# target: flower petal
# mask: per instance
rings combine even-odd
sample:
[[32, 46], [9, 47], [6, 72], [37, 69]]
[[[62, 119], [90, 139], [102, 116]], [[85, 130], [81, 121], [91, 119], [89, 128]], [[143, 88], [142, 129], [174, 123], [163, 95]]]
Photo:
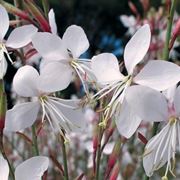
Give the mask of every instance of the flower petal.
[[51, 60], [58, 60], [70, 58], [69, 57], [67, 50], [64, 46], [62, 41], [57, 35], [46, 32], [39, 32], [34, 36], [33, 37], [32, 42], [34, 47], [40, 54], [44, 59]]
[[151, 33], [150, 28], [148, 24], [145, 24], [136, 32], [127, 44], [124, 51], [124, 59], [126, 68], [128, 72], [128, 74], [132, 74], [133, 72], [134, 67], [143, 59], [147, 52], [149, 48], [150, 44], [151, 37]]
[[62, 39], [64, 44], [66, 45], [67, 49], [69, 49], [71, 52], [74, 58], [77, 58], [86, 51], [89, 47], [89, 42], [85, 33], [83, 29], [79, 26], [75, 25], [72, 25], [68, 27], [65, 32]]
[[116, 119], [115, 120], [117, 128], [120, 134], [127, 138], [130, 138], [135, 132], [140, 124], [142, 119], [139, 117], [138, 117], [136, 113], [134, 113], [130, 107], [125, 99], [124, 100], [121, 106], [121, 110], [120, 110], [119, 114], [116, 115]]
[[156, 121], [158, 122], [167, 120], [168, 116], [168, 107], [165, 96], [161, 93], [157, 91], [150, 88], [138, 85], [135, 85], [130, 87], [126, 90], [126, 94], [125, 97], [127, 102], [133, 111], [136, 112], [139, 117], [141, 117], [141, 119], [152, 122]]
[[18, 27], [13, 30], [9, 36], [6, 42], [6, 46], [8, 47], [15, 48], [20, 48], [25, 46], [31, 42], [32, 41], [32, 37], [36, 34], [38, 30], [35, 26], [31, 25], [23, 25], [25, 26]]
[[180, 86], [178, 86], [175, 92], [174, 99], [174, 105], [175, 111], [177, 116], [180, 116]]
[[41, 74], [39, 78], [39, 83], [38, 88], [43, 91], [46, 92], [53, 92], [62, 90], [66, 88], [70, 83], [72, 79], [72, 75], [73, 71], [69, 64], [66, 64], [61, 62], [53, 61], [55, 62], [51, 62], [44, 65], [43, 66], [41, 70]]
[[57, 34], [57, 25], [56, 24], [54, 11], [55, 10], [51, 9], [48, 14], [49, 23], [50, 25], [52, 34]]
[[6, 10], [3, 6], [0, 5], [0, 28], [1, 26], [0, 31], [0, 40], [1, 42], [4, 38], [4, 37], [8, 30], [9, 26], [9, 18], [8, 14]]
[[85, 128], [86, 123], [84, 114], [83, 113], [81, 108], [79, 108], [79, 106], [80, 100], [68, 100], [58, 99], [58, 101], [54, 101], [50, 100], [48, 101], [55, 106], [53, 107], [56, 107], [57, 111], [62, 113], [61, 114], [69, 121], [67, 122], [66, 123], [67, 127], [63, 125], [65, 125], [60, 118], [59, 119], [58, 117], [60, 126], [62, 123], [62, 127], [66, 129], [65, 130], [69, 131], [78, 132], [83, 132]]
[[92, 70], [96, 77], [99, 83], [104, 84], [106, 84], [117, 81], [121, 80], [125, 77], [120, 73], [119, 68], [118, 61], [116, 57], [113, 54], [109, 53], [103, 53], [93, 57], [92, 60]]
[[0, 51], [0, 78], [1, 80], [4, 76], [7, 70], [7, 67], [8, 65], [5, 57], [3, 51]]
[[14, 77], [13, 82], [13, 86], [16, 93], [21, 96], [25, 97], [29, 97], [38, 96], [37, 82], [39, 77], [39, 74], [36, 69], [31, 66], [27, 65], [26, 65], [22, 67], [18, 69], [18, 70]]
[[18, 166], [17, 167], [15, 171], [15, 179], [18, 180], [41, 180], [41, 178], [46, 170], [48, 169], [49, 163], [49, 159], [47, 157], [43, 156], [35, 156], [25, 161]]
[[165, 61], [159, 60], [152, 60], [147, 63], [147, 64], [134, 79], [134, 82], [141, 85], [146, 86], [147, 86], [156, 90], [161, 91], [165, 90], [171, 87], [179, 82], [180, 78], [180, 70], [179, 66], [173, 63]]
[[0, 180], [8, 180], [9, 172], [9, 168], [8, 163], [1, 155], [0, 158]]
[[35, 121], [37, 117], [38, 111], [39, 113], [40, 106], [39, 102], [25, 102], [27, 103], [23, 103], [15, 105], [12, 109], [8, 110], [6, 114], [5, 125], [5, 130], [14, 132], [18, 131], [23, 130], [28, 127], [32, 126], [32, 125]]

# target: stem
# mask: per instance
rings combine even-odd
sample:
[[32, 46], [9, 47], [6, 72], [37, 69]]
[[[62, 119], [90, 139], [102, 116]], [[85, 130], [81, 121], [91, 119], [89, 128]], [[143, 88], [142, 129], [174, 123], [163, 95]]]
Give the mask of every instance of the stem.
[[47, 0], [41, 0], [44, 12], [44, 13], [47, 19], [49, 10], [49, 5]]
[[164, 50], [163, 54], [163, 58], [164, 60], [168, 60], [169, 58], [169, 44], [171, 36], [172, 27], [174, 14], [177, 0], [173, 0], [172, 3], [169, 15], [168, 16], [168, 22], [167, 27], [166, 38]]
[[2, 155], [7, 162], [10, 170], [10, 174], [13, 180], [15, 180], [14, 171], [14, 169], [9, 160], [5, 152], [3, 140], [3, 135], [4, 135], [3, 133], [5, 120], [5, 116], [7, 107], [7, 103], [6, 96], [4, 88], [4, 83], [2, 79], [0, 81], [0, 151], [2, 154]]
[[99, 138], [97, 150], [97, 154], [96, 169], [96, 180], [99, 180], [100, 170], [100, 163], [102, 151], [101, 150], [101, 141], [103, 133], [103, 129], [104, 128], [100, 127], [99, 132]]
[[36, 130], [35, 125], [32, 125], [32, 134], [33, 146], [32, 147], [33, 155], [38, 156], [39, 154], [38, 144], [37, 139]]
[[14, 172], [14, 168], [10, 162], [5, 152], [3, 142], [3, 136], [1, 136], [0, 141], [0, 150], [2, 154], [2, 155], [7, 162], [9, 167], [10, 173], [11, 178], [14, 180], [15, 180]]
[[67, 159], [66, 149], [64, 137], [61, 135], [60, 134], [60, 139], [62, 147], [63, 158], [64, 168], [64, 180], [69, 180], [68, 170]]

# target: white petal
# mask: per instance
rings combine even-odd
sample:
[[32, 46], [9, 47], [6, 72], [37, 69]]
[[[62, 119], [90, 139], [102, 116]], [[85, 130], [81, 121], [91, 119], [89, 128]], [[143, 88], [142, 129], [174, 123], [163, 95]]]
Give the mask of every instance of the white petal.
[[116, 115], [116, 119], [115, 120], [117, 128], [120, 134], [127, 138], [130, 138], [135, 132], [140, 124], [142, 119], [141, 118], [137, 116], [137, 114], [133, 112], [131, 108], [130, 110], [130, 107], [125, 99], [124, 100], [122, 104], [121, 109], [119, 113], [119, 114]]
[[46, 92], [53, 92], [62, 90], [66, 88], [70, 83], [72, 79], [72, 75], [73, 71], [69, 64], [67, 62], [67, 64], [55, 61], [53, 62], [51, 62], [44, 65], [41, 70], [41, 75], [40, 75], [38, 88], [43, 91]]
[[79, 26], [75, 25], [72, 25], [68, 27], [65, 32], [62, 39], [64, 44], [66, 45], [67, 49], [69, 49], [71, 52], [74, 58], [77, 58], [86, 51], [89, 47], [89, 42], [85, 33], [83, 29]]
[[127, 44], [124, 51], [124, 59], [126, 68], [128, 72], [128, 74], [132, 74], [133, 72], [134, 67], [143, 59], [149, 48], [150, 44], [151, 37], [151, 33], [150, 28], [148, 24], [145, 24], [136, 32]]
[[176, 85], [173, 85], [173, 86], [162, 92], [165, 96], [167, 99], [169, 103], [173, 103], [174, 99], [174, 97], [176, 90]]
[[51, 9], [48, 14], [49, 23], [50, 25], [52, 34], [57, 34], [57, 25], [56, 24], [54, 11], [55, 10]]
[[45, 32], [39, 32], [34, 36], [33, 37], [32, 42], [34, 47], [40, 54], [44, 59], [52, 60], [56, 60], [67, 59], [69, 57], [66, 49], [63, 44], [62, 40], [57, 35]]
[[180, 116], [180, 87], [179, 85], [175, 92], [174, 101], [174, 105], [175, 111], [177, 116]]
[[105, 84], [121, 80], [125, 77], [120, 73], [119, 68], [118, 61], [116, 57], [113, 54], [109, 53], [103, 53], [93, 57], [92, 60], [92, 70], [96, 77], [99, 83], [104, 84]]
[[7, 70], [7, 67], [8, 65], [5, 57], [3, 51], [0, 51], [0, 78], [1, 80], [4, 76]]
[[0, 5], [0, 41], [2, 41], [4, 37], [8, 30], [9, 26], [9, 19], [8, 14], [6, 10], [3, 6]]
[[9, 167], [7, 162], [1, 155], [0, 158], [0, 180], [8, 180], [9, 172]]
[[9, 36], [6, 42], [6, 46], [8, 47], [15, 48], [20, 48], [25, 46], [31, 42], [32, 41], [32, 37], [36, 34], [38, 30], [35, 26], [31, 25], [23, 25], [25, 26], [18, 27], [13, 30]]
[[111, 142], [107, 144], [106, 145], [104, 148], [103, 153], [107, 155], [110, 155], [112, 152], [115, 145], [115, 142]]
[[157, 91], [150, 88], [138, 85], [137, 85], [129, 87], [126, 91], [126, 95], [125, 96], [126, 100], [129, 105], [137, 114], [140, 117], [144, 120], [152, 122], [157, 121], [163, 121], [167, 120], [168, 116], [168, 107], [165, 96], [161, 93]]
[[120, 18], [120, 19], [124, 26], [128, 28], [136, 25], [136, 20], [134, 16], [121, 15]]
[[165, 61], [159, 60], [152, 60], [148, 62], [148, 63], [140, 72], [134, 79], [134, 82], [141, 85], [147, 86], [159, 91], [162, 91], [167, 89], [178, 83], [180, 79], [180, 70], [179, 66], [173, 63]]
[[28, 103], [23, 103], [15, 105], [12, 109], [8, 110], [6, 114], [5, 126], [5, 130], [14, 132], [18, 131], [23, 130], [28, 127], [31, 127], [32, 125], [35, 121], [37, 117], [37, 115], [39, 111], [40, 106], [39, 102], [26, 102]]
[[25, 161], [18, 166], [17, 167], [15, 171], [15, 179], [18, 180], [41, 180], [41, 178], [46, 170], [48, 169], [49, 163], [49, 159], [47, 157], [41, 156], [35, 156], [37, 157], [33, 157]]
[[[82, 110], [79, 106], [80, 100], [67, 100], [59, 99], [58, 102], [57, 102], [50, 100], [49, 100], [57, 109], [60, 112], [69, 120], [68, 126], [70, 131], [79, 132], [83, 132], [85, 128], [86, 123], [84, 114], [83, 114]], [[62, 119], [59, 119], [59, 124], [61, 124]], [[65, 107], [65, 106], [69, 106], [73, 108], [71, 108]], [[64, 104], [64, 105], [59, 104], [61, 103]], [[67, 130], [69, 129], [64, 129]], [[59, 101], [60, 103], [58, 103]]]
[[31, 66], [27, 65], [18, 69], [18, 70], [14, 77], [13, 82], [13, 86], [16, 93], [21, 96], [26, 97], [38, 96], [37, 82], [39, 77], [39, 74], [36, 69]]

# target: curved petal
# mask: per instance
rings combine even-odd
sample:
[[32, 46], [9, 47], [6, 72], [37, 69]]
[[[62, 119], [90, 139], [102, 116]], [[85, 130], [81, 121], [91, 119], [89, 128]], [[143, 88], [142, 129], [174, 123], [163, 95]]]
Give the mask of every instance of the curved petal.
[[48, 169], [49, 163], [49, 159], [47, 157], [43, 156], [35, 156], [25, 161], [18, 166], [17, 167], [15, 171], [15, 179], [18, 180], [41, 180], [41, 178], [46, 170]]
[[0, 5], [0, 28], [1, 26], [0, 31], [0, 40], [1, 42], [4, 38], [4, 37], [8, 30], [9, 26], [9, 18], [8, 14], [6, 10], [3, 6]]
[[92, 65], [91, 63], [93, 73], [94, 73], [99, 83], [103, 84], [107, 84], [112, 82], [121, 80], [125, 77], [120, 73], [119, 68], [118, 61], [116, 57], [113, 54], [109, 53], [103, 53], [93, 57], [92, 60]]
[[83, 29], [79, 26], [75, 25], [72, 25], [68, 27], [65, 32], [62, 39], [64, 44], [66, 45], [67, 49], [69, 49], [71, 52], [74, 58], [77, 58], [86, 51], [89, 47], [89, 42], [85, 33]]
[[73, 71], [69, 64], [65, 64], [60, 62], [54, 61], [55, 62], [51, 62], [44, 65], [41, 70], [41, 74], [39, 78], [39, 83], [38, 88], [43, 91], [46, 92], [53, 92], [62, 90], [66, 88], [70, 83], [72, 79], [72, 75]]
[[[80, 100], [67, 100], [59, 99], [56, 101], [49, 99], [48, 101], [54, 106], [59, 114], [63, 115], [64, 119], [64, 123], [60, 115], [59, 118], [57, 112], [55, 118], [56, 116], [58, 120], [60, 125], [67, 131], [79, 132], [83, 132], [85, 129], [86, 124], [85, 117], [83, 113], [81, 108], [79, 108], [79, 106]], [[52, 114], [52, 110], [48, 110], [51, 111]], [[53, 118], [52, 118], [52, 119], [56, 120]]]
[[28, 103], [23, 103], [15, 105], [14, 107], [6, 112], [5, 126], [5, 130], [14, 132], [18, 131], [23, 130], [28, 127], [31, 127], [32, 125], [35, 121], [37, 117], [38, 111], [39, 113], [40, 106], [39, 102], [26, 102]]
[[8, 163], [1, 155], [0, 157], [0, 179], [3, 180], [8, 180], [9, 172], [9, 168]]
[[38, 32], [34, 37], [33, 35], [32, 42], [34, 47], [40, 54], [44, 59], [51, 60], [55, 60], [68, 59], [69, 57], [67, 50], [64, 46], [64, 45], [61, 39], [57, 35], [46, 32]]
[[25, 97], [29, 97], [38, 96], [37, 82], [39, 77], [39, 74], [36, 69], [31, 66], [27, 65], [26, 65], [22, 67], [18, 69], [18, 70], [14, 77], [13, 82], [13, 86], [16, 93], [21, 96]]
[[125, 99], [124, 100], [122, 104], [121, 109], [119, 113], [119, 114], [116, 115], [116, 119], [115, 120], [117, 128], [120, 134], [127, 138], [130, 138], [135, 132], [140, 124], [142, 119], [139, 117], [138, 117], [136, 113], [134, 113], [130, 107]]
[[6, 42], [6, 46], [8, 47], [15, 48], [20, 48], [25, 46], [31, 42], [32, 41], [32, 37], [36, 34], [38, 30], [35, 26], [31, 25], [23, 25], [25, 26], [18, 27], [13, 30], [9, 36]]
[[150, 88], [138, 85], [135, 85], [130, 87], [126, 90], [126, 94], [125, 97], [127, 102], [133, 111], [137, 113], [137, 115], [143, 119], [144, 120], [152, 122], [157, 121], [157, 122], [162, 121], [166, 121], [168, 118], [168, 105], [165, 96], [161, 93], [157, 91]]
[[0, 78], [1, 80], [4, 76], [7, 70], [7, 67], [8, 65], [5, 57], [3, 51], [0, 51]]
[[124, 51], [124, 60], [126, 68], [128, 72], [128, 74], [132, 74], [133, 72], [134, 67], [143, 59], [147, 52], [149, 48], [150, 44], [151, 37], [151, 33], [150, 28], [148, 24], [145, 24], [136, 32], [127, 44]]
[[49, 23], [50, 25], [52, 34], [57, 34], [57, 25], [56, 24], [54, 11], [55, 10], [51, 9], [48, 14]]
[[175, 92], [174, 99], [174, 105], [175, 111], [177, 116], [180, 116], [180, 86], [178, 86]]
[[161, 60], [150, 60], [140, 72], [134, 79], [134, 82], [141, 85], [146, 86], [147, 86], [156, 90], [161, 91], [165, 90], [171, 87], [179, 82], [180, 78], [180, 70], [179, 66], [173, 63]]

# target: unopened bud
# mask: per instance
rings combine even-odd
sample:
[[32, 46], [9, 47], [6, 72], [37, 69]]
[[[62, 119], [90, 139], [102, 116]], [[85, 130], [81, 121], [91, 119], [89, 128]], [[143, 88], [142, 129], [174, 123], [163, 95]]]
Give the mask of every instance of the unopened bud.
[[117, 162], [113, 169], [111, 174], [109, 180], [116, 180], [118, 176], [120, 169], [120, 164], [121, 163]]
[[118, 142], [117, 140], [114, 146], [113, 151], [109, 157], [108, 161], [108, 165], [106, 171], [106, 177], [109, 177], [109, 175], [117, 160], [119, 155], [120, 155], [121, 147], [121, 142], [118, 138]]
[[170, 43], [169, 48], [170, 50], [173, 46], [176, 39], [180, 34], [180, 18], [177, 22], [173, 31], [172, 37]]

